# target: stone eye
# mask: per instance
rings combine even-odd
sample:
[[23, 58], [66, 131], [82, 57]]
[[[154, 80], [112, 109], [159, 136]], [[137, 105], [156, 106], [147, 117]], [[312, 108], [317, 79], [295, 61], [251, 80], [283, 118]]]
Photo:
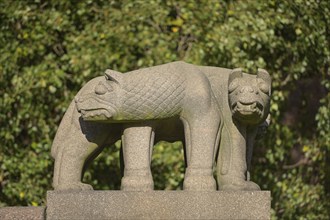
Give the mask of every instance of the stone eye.
[[260, 82], [258, 86], [261, 91], [266, 94], [269, 94], [269, 87], [266, 83], [262, 82], [261, 83]]
[[106, 87], [106, 86], [101, 83], [95, 87], [95, 93], [99, 95], [103, 95], [104, 94], [108, 91]]
[[239, 85], [238, 81], [237, 80], [233, 80], [229, 85], [228, 88], [229, 93], [232, 93]]

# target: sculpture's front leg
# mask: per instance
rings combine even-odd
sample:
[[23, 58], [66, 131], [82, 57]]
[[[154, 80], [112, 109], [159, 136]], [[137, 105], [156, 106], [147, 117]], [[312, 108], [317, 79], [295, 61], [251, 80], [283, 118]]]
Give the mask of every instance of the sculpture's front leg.
[[[187, 109], [181, 117], [184, 125], [185, 135], [187, 168], [185, 173], [185, 177], [183, 185], [184, 190], [199, 191], [211, 191], [216, 190], [216, 182], [213, 175], [213, 170], [215, 150], [218, 145], [218, 134], [220, 122], [220, 117], [214, 98], [208, 90], [204, 86], [204, 91], [207, 90], [206, 95], [200, 97], [200, 99], [194, 99], [194, 97], [198, 97], [198, 95], [193, 96], [192, 100], [189, 100], [192, 107]], [[203, 91], [201, 88], [199, 91]]]
[[57, 190], [67, 190], [71, 189], [78, 190], [93, 189], [90, 185], [85, 184], [81, 182], [83, 173], [83, 169], [87, 162], [97, 156], [105, 145], [106, 144], [110, 145], [117, 140], [119, 136], [118, 134], [120, 130], [116, 127], [109, 124], [98, 124], [91, 122], [86, 122], [82, 120], [75, 106], [73, 101], [63, 118], [53, 143], [52, 150], [52, 155], [55, 160], [53, 187]]
[[224, 127], [222, 131], [220, 147], [220, 151], [217, 164], [217, 175], [219, 187], [220, 190], [260, 190], [259, 186], [253, 182], [247, 180], [247, 134], [246, 125], [240, 125], [236, 123], [225, 123]]
[[214, 156], [215, 153], [214, 148], [218, 145], [217, 140], [217, 135], [219, 127], [219, 117], [217, 113], [213, 112], [214, 113], [206, 114], [198, 118], [191, 119], [189, 120], [183, 119], [184, 126], [186, 139], [186, 156], [187, 166], [183, 186], [184, 190], [199, 191], [211, 191], [216, 190], [216, 182], [213, 176], [213, 172]]
[[151, 161], [152, 148], [154, 143], [154, 132], [152, 127], [147, 125], [132, 125], [125, 129], [122, 138], [122, 143], [125, 169], [124, 170], [124, 177], [122, 178], [121, 187], [122, 190], [133, 191], [144, 191], [153, 190], [154, 184], [152, 176], [150, 167]]
[[257, 135], [258, 127], [254, 126], [250, 126], [247, 128], [246, 135], [246, 152], [247, 170], [247, 178], [245, 178], [249, 181], [250, 180], [251, 162], [253, 153], [253, 149], [256, 136]]

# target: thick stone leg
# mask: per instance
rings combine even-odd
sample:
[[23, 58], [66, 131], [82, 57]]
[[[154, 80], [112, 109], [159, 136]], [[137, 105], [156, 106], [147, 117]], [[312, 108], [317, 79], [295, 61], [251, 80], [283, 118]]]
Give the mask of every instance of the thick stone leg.
[[81, 182], [83, 168], [86, 160], [91, 153], [97, 148], [97, 144], [83, 143], [67, 143], [67, 146], [63, 148], [61, 154], [59, 158], [56, 158], [55, 165], [55, 169], [58, 169], [58, 181], [56, 185], [54, 184], [55, 190], [67, 190], [71, 189], [82, 190], [93, 190], [92, 186], [85, 184]]
[[234, 126], [236, 125], [229, 126], [226, 123], [225, 126], [222, 130], [222, 138], [220, 146], [220, 150], [218, 158], [217, 167], [217, 173], [219, 188], [221, 190], [260, 190], [260, 187], [256, 184], [254, 182], [248, 181], [246, 175], [247, 171], [246, 150], [246, 127], [241, 125], [242, 126]]
[[75, 103], [71, 103], [67, 112], [63, 118], [53, 143], [52, 150], [52, 155], [55, 160], [54, 176], [53, 181], [53, 186], [55, 190], [66, 190], [73, 189], [77, 190], [92, 189], [90, 185], [85, 184], [81, 182], [84, 165], [86, 165], [86, 161], [91, 160], [100, 153], [101, 149], [104, 145], [105, 141], [113, 141], [117, 139], [115, 137], [118, 132], [114, 132], [110, 125], [104, 124], [97, 124], [83, 121], [80, 116], [75, 107]]
[[122, 178], [121, 187], [122, 190], [133, 191], [146, 191], [153, 190], [154, 186], [153, 179], [151, 173], [150, 165], [151, 161], [151, 149], [150, 149], [153, 145], [153, 138], [154, 136], [152, 127], [148, 126], [133, 126], [125, 129], [122, 138], [123, 152], [125, 168], [124, 171], [124, 177]]
[[258, 128], [256, 126], [252, 127], [252, 126], [247, 128], [246, 136], [246, 144], [247, 148], [246, 152], [247, 152], [246, 156], [247, 164], [247, 172], [246, 176], [247, 181], [251, 181], [250, 180], [251, 162], [253, 153], [253, 149], [256, 136]]
[[[74, 189], [78, 190], [91, 189], [93, 188], [89, 185], [81, 183], [82, 172], [85, 161], [98, 147], [98, 145], [87, 140], [87, 136], [90, 135], [85, 135], [81, 129], [81, 123], [84, 123], [86, 129], [89, 125], [79, 120], [79, 116], [74, 103], [71, 103], [67, 112], [63, 118], [57, 133], [54, 140], [52, 148], [52, 155], [55, 160], [54, 176], [53, 181], [53, 186], [55, 190], [65, 190]], [[86, 132], [90, 134], [93, 132]]]
[[200, 117], [195, 120], [183, 120], [187, 139], [186, 138], [187, 160], [188, 164], [185, 175], [184, 184], [184, 190], [203, 191], [211, 191], [216, 190], [216, 184], [215, 180], [213, 176], [213, 170], [215, 147], [218, 143], [217, 144], [217, 135], [219, 128], [219, 119], [218, 115], [214, 111], [214, 115], [211, 111], [211, 113]]

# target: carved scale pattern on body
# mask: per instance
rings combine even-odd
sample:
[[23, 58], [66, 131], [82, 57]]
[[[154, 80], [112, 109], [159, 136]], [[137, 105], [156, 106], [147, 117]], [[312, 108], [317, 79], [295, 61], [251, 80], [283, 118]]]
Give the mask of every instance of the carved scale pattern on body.
[[125, 98], [122, 105], [122, 116], [127, 119], [155, 119], [168, 118], [179, 114], [182, 108], [182, 101], [185, 95], [184, 91], [185, 89], [185, 75], [177, 72], [170, 68], [166, 69], [166, 72], [158, 70], [158, 71], [152, 68], [149, 68], [142, 71], [138, 70], [124, 74], [124, 83], [122, 86]]

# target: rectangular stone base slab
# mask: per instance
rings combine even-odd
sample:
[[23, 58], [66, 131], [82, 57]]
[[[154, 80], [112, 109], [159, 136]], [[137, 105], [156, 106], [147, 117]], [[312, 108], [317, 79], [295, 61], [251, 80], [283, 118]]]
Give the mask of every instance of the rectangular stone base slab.
[[140, 192], [118, 191], [96, 191], [68, 192], [48, 191], [47, 196], [47, 220], [58, 219], [132, 219], [231, 219], [270, 219], [270, 202], [271, 200], [269, 191], [228, 191], [203, 192], [181, 191], [160, 191]]
[[3, 207], [5, 208], [0, 208], [0, 219], [3, 220], [44, 220], [45, 218], [45, 207]]

